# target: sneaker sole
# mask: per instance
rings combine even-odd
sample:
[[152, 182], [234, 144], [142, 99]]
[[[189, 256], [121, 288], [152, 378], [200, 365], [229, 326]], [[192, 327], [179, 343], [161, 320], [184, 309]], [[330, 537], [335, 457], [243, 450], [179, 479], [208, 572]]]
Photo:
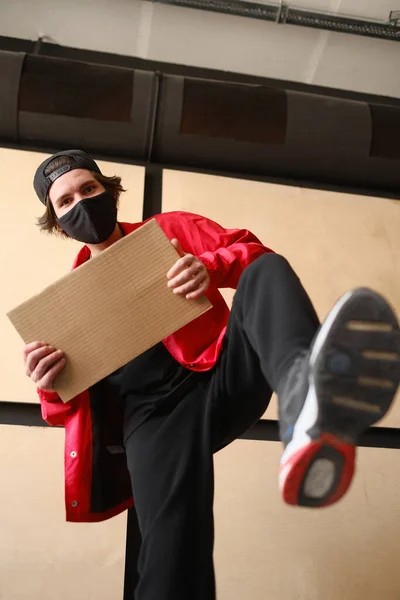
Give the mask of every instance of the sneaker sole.
[[289, 504], [310, 507], [323, 507], [335, 503], [346, 493], [353, 479], [357, 441], [363, 432], [381, 419], [388, 412], [396, 393], [400, 379], [400, 337], [399, 326], [394, 312], [383, 297], [367, 289], [358, 289], [343, 296], [334, 307], [321, 327], [312, 346], [309, 362], [309, 391], [302, 411], [295, 424], [293, 436], [282, 457], [279, 481], [284, 501]]

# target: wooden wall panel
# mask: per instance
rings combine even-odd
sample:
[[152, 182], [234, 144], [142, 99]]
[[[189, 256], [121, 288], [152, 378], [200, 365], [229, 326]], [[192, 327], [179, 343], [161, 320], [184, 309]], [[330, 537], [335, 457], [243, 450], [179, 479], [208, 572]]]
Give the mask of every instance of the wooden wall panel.
[[122, 600], [125, 561], [126, 513], [106, 522], [95, 524], [66, 523], [64, 510], [63, 455], [64, 429], [0, 426], [0, 487], [1, 491], [0, 514], [0, 599], [5, 600], [114, 600]]
[[216, 492], [215, 499], [216, 533], [215, 558], [219, 600], [349, 600], [397, 600], [400, 596], [400, 573], [398, 561], [400, 550], [400, 480], [398, 474], [399, 450], [368, 449], [359, 450], [358, 472], [349, 492], [337, 505], [317, 510], [292, 507], [283, 504], [278, 489], [277, 481], [278, 465], [281, 449], [279, 443], [238, 440], [216, 455]]

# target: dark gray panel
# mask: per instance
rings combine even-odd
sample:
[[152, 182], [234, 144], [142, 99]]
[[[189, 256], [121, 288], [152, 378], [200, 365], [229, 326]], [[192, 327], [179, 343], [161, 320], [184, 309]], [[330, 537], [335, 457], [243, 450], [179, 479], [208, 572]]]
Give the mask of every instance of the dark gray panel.
[[308, 148], [315, 157], [336, 155], [345, 160], [352, 158], [368, 157], [371, 140], [372, 129], [371, 116], [368, 105], [362, 102], [350, 101], [325, 96], [306, 94], [295, 92], [288, 92], [288, 105], [287, 144], [301, 153]]
[[181, 133], [181, 121], [184, 93], [184, 78], [177, 76], [165, 76], [162, 82], [153, 159], [165, 164], [231, 172], [238, 174], [273, 177], [281, 177], [319, 182], [334, 183], [365, 188], [371, 187], [383, 190], [400, 188], [400, 176], [399, 161], [369, 158], [372, 127], [369, 107], [366, 103], [300, 93], [288, 92], [288, 118], [286, 143], [282, 145], [243, 142], [199, 135], [189, 135]]
[[152, 131], [155, 117], [157, 86], [157, 79], [154, 73], [140, 72], [134, 72], [133, 99], [131, 113], [131, 122], [107, 121], [53, 114], [47, 114], [21, 111], [19, 115], [19, 123], [20, 139], [26, 143], [37, 144], [44, 143], [58, 147], [79, 146], [89, 150], [128, 157], [142, 162], [148, 158], [152, 139]]
[[20, 139], [26, 143], [43, 143], [57, 147], [80, 146], [88, 150], [96, 150], [110, 154], [114, 152], [123, 155], [135, 155], [134, 141], [134, 128], [131, 124], [102, 121], [102, 122], [89, 119], [79, 119], [71, 117], [56, 115], [48, 115], [35, 113], [21, 112], [19, 118]]
[[21, 73], [25, 55], [24, 53], [3, 52], [0, 52], [0, 138], [5, 141], [14, 142], [18, 141], [18, 96]]
[[161, 91], [153, 157], [160, 162], [184, 164], [221, 169], [235, 168], [239, 171], [246, 170], [264, 173], [268, 172], [265, 168], [267, 163], [266, 159], [279, 165], [285, 156], [285, 146], [241, 142], [220, 138], [209, 138], [204, 136], [184, 134], [180, 133], [184, 86], [184, 77], [168, 76], [163, 78]]

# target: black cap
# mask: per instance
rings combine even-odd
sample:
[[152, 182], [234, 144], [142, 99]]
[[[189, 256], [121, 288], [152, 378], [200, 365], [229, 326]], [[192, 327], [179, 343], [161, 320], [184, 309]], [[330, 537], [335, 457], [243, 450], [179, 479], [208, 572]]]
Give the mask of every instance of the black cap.
[[[57, 178], [70, 171], [76, 169], [84, 169], [101, 173], [100, 169], [94, 160], [83, 151], [76, 149], [59, 152], [46, 159], [38, 168], [35, 174], [33, 183], [36, 194], [43, 204], [46, 204], [46, 200], [50, 187]], [[67, 156], [75, 161], [70, 164], [64, 165], [56, 169], [50, 175], [45, 176], [44, 172], [47, 166], [55, 159], [61, 156]]]

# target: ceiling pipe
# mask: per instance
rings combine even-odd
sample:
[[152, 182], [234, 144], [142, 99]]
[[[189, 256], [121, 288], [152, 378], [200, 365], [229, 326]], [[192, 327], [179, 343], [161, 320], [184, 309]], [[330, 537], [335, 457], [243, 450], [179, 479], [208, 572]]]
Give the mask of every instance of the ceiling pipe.
[[283, 24], [294, 25], [312, 28], [394, 41], [400, 41], [400, 11], [392, 11], [387, 21], [362, 18], [345, 15], [299, 8], [283, 3], [278, 4], [261, 2], [251, 2], [236, 0], [150, 0], [154, 3], [176, 6], [257, 19]]

